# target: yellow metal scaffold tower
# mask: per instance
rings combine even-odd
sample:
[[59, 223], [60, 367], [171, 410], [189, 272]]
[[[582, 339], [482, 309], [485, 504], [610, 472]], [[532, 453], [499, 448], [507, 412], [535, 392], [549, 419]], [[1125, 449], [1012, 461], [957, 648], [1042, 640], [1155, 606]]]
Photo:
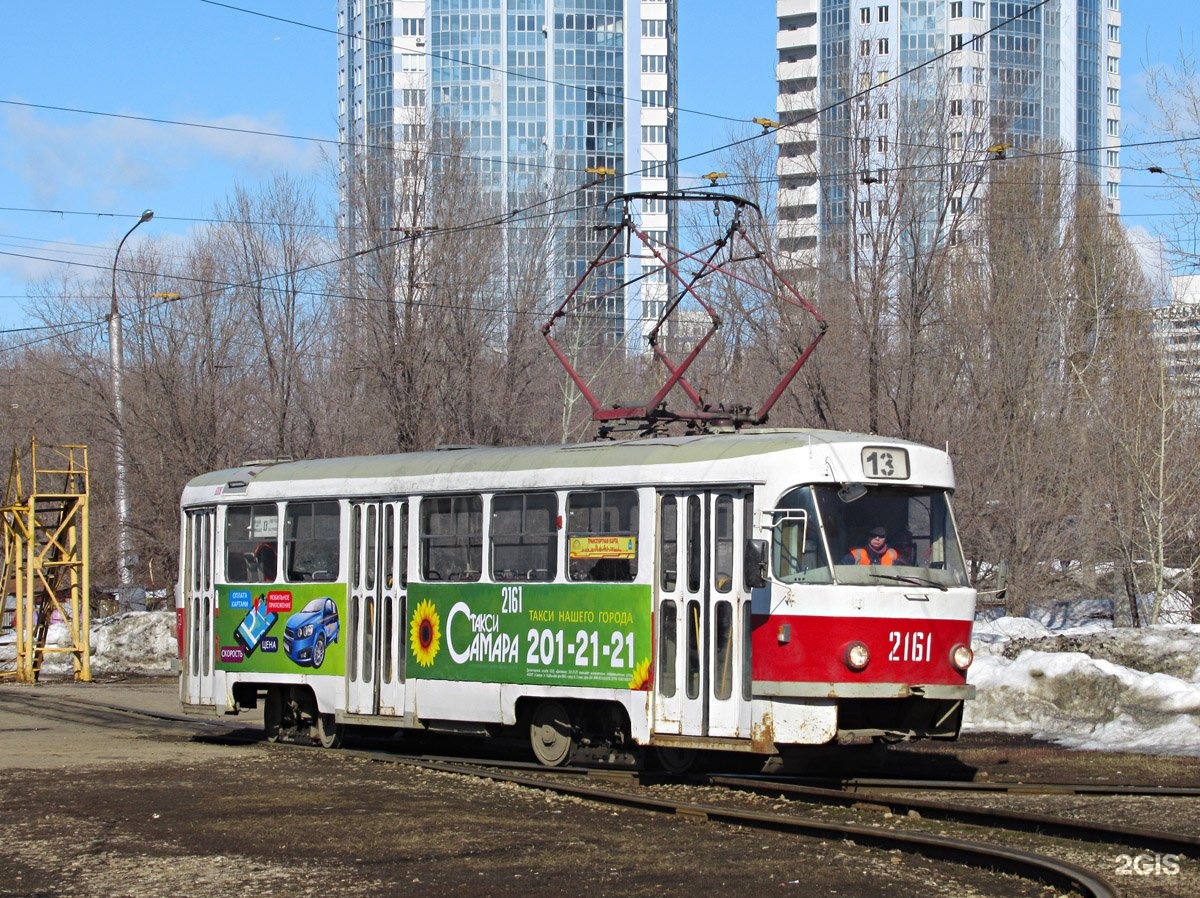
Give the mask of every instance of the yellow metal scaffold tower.
[[[86, 446], [39, 446], [32, 438], [29, 460], [30, 481], [26, 492], [19, 451], [15, 448], [2, 512], [4, 527], [4, 627], [15, 630], [17, 651], [15, 677], [20, 683], [36, 683], [46, 654], [71, 653], [76, 680], [90, 682], [89, 613], [88, 472]], [[68, 645], [46, 646], [47, 633], [53, 621], [60, 620], [69, 630]]]

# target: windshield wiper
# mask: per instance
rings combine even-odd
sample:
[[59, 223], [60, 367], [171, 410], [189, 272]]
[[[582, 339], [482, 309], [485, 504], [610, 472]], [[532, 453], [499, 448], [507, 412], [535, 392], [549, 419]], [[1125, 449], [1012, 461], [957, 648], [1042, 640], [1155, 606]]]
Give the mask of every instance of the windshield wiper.
[[914, 575], [902, 575], [879, 573], [871, 572], [871, 576], [876, 578], [914, 585], [927, 586], [933, 587], [943, 591], [947, 591], [948, 587], [936, 581]]

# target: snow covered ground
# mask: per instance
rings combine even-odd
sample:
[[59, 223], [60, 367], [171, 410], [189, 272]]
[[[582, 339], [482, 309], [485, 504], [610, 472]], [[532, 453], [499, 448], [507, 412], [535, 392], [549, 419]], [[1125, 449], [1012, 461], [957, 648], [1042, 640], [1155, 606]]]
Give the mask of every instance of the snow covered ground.
[[[1095, 601], [1063, 604], [1027, 617], [1004, 617], [977, 621], [974, 633], [975, 660], [968, 678], [979, 689], [977, 699], [967, 705], [965, 730], [1028, 735], [1072, 747], [1200, 756], [1200, 625], [1176, 624], [1137, 629], [1113, 627], [1110, 602]], [[174, 612], [135, 612], [93, 622], [91, 667], [95, 674], [127, 673], [172, 675], [176, 649]], [[0, 670], [13, 668], [15, 652], [9, 633], [0, 643]], [[46, 673], [70, 673], [70, 663], [65, 655], [47, 660]], [[62, 639], [65, 633], [52, 627], [50, 640]]]
[[1124, 750], [1200, 757], [1200, 625], [1173, 624], [1142, 628], [1113, 628], [1107, 601], [1065, 603], [1027, 617], [1003, 617], [975, 622], [973, 644], [977, 656], [967, 679], [977, 687], [977, 699], [966, 706], [965, 730], [1023, 734], [1077, 748]]

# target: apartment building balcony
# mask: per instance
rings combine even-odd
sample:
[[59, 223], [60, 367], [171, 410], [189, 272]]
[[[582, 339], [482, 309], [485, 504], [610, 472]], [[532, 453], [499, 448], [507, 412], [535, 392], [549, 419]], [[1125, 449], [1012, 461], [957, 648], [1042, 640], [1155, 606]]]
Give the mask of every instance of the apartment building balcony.
[[783, 82], [805, 79], [815, 80], [818, 74], [819, 62], [815, 54], [816, 46], [812, 47], [814, 54], [810, 57], [796, 56], [785, 59], [782, 53], [776, 69], [776, 76], [778, 81]]
[[[800, 182], [806, 179], [816, 180], [816, 163], [814, 146], [814, 152], [792, 156], [781, 154], [778, 159], [776, 169], [778, 177], [788, 180], [789, 185], [792, 181]], [[797, 186], [801, 186], [798, 182]]]

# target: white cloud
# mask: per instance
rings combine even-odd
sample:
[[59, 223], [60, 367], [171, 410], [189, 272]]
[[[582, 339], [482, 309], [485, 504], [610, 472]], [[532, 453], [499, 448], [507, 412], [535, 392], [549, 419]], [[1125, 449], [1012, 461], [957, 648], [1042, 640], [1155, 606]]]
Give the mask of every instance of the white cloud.
[[0, 183], [8, 196], [26, 195], [32, 205], [115, 211], [122, 197], [129, 193], [149, 196], [190, 186], [204, 194], [224, 195], [237, 183], [255, 182], [282, 171], [300, 174], [317, 172], [322, 164], [321, 144], [272, 136], [287, 130], [279, 121], [240, 115], [192, 121], [209, 127], [191, 127], [112, 117], [87, 116], [10, 107], [0, 118], [0, 141], [5, 147], [6, 174], [0, 176]]

